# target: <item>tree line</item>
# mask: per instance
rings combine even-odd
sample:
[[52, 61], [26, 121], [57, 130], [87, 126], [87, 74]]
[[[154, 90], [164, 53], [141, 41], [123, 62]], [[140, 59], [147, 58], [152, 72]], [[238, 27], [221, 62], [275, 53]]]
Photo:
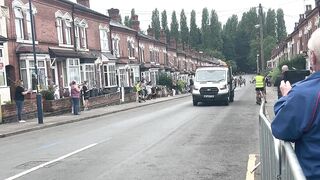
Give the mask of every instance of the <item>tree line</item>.
[[[195, 10], [191, 11], [190, 21], [189, 22], [183, 8], [180, 13], [180, 21], [178, 21], [176, 11], [172, 12], [170, 26], [168, 22], [167, 11], [165, 10], [160, 13], [158, 9], [152, 10], [151, 27], [154, 31], [156, 40], [160, 38], [160, 29], [164, 30], [167, 36], [168, 44], [171, 38], [182, 44], [184, 48], [190, 47], [199, 51], [202, 51], [207, 54], [226, 61], [232, 64], [238, 71], [247, 72], [254, 72], [256, 69], [256, 60], [260, 50], [259, 28], [256, 27], [259, 23], [260, 14], [262, 19], [264, 39], [263, 41], [264, 47], [264, 58], [266, 61], [270, 59], [272, 50], [276, 45], [287, 37], [286, 28], [284, 18], [284, 13], [282, 9], [275, 10], [269, 8], [267, 12], [258, 13], [255, 7], [243, 13], [240, 21], [237, 15], [231, 15], [223, 26], [220, 21], [217, 13], [214, 9], [209, 12], [209, 8], [203, 8], [200, 28], [196, 23], [197, 18]], [[135, 10], [133, 8], [130, 16], [125, 16], [124, 24], [129, 27], [131, 27], [131, 18], [135, 14]]]

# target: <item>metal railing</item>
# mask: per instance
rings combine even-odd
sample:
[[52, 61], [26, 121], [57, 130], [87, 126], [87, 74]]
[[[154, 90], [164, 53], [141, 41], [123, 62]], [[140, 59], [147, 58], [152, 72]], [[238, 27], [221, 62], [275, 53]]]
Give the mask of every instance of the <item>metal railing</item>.
[[259, 116], [259, 125], [260, 131], [259, 129], [260, 139], [260, 150], [261, 172], [261, 180], [306, 180], [291, 143], [278, 140], [272, 135], [271, 126], [270, 122], [265, 115], [265, 105], [264, 101], [261, 105]]

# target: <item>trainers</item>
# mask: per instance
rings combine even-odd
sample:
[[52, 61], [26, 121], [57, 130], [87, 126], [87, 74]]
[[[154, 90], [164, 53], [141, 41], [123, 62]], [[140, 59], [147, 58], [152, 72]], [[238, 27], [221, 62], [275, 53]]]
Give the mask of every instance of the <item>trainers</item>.
[[27, 121], [24, 120], [20, 120], [19, 123], [25, 123]]

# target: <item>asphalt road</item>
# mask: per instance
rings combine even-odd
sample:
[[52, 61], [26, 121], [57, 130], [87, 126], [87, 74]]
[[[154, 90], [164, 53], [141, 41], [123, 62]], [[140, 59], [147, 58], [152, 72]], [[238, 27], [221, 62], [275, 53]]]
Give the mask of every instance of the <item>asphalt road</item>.
[[0, 179], [19, 179], [34, 180], [43, 179], [47, 180], [64, 179], [69, 180], [90, 179], [141, 179], [145, 180], [156, 179], [162, 180], [167, 179], [207, 179], [232, 180], [245, 179], [248, 158], [249, 154], [259, 154], [258, 139], [258, 116], [259, 106], [255, 105], [255, 98], [253, 86], [248, 85], [237, 89], [234, 102], [227, 106], [217, 104], [209, 105], [202, 104], [196, 107], [192, 106], [192, 101], [191, 97], [175, 100], [89, 120], [46, 129], [0, 139]]

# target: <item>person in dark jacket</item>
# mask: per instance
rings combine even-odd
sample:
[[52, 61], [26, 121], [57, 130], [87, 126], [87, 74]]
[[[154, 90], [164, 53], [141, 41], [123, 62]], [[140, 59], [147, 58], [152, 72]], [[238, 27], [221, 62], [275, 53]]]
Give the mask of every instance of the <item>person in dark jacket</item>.
[[293, 142], [295, 143], [295, 152], [304, 174], [308, 180], [320, 180], [320, 113], [319, 109], [320, 97], [320, 31], [319, 27], [312, 35], [308, 43], [310, 63], [315, 72], [306, 79], [294, 84], [292, 88], [289, 82], [281, 81], [280, 89], [283, 95], [276, 103], [274, 107], [275, 113], [275, 117], [271, 125], [273, 135], [277, 138], [283, 140]]
[[82, 90], [83, 102], [84, 106], [84, 110], [88, 110], [89, 105], [89, 101], [90, 93], [89, 94], [90, 90], [89, 92], [87, 81], [84, 81], [83, 83]]
[[280, 84], [283, 79], [284, 81], [284, 73], [289, 70], [288, 66], [287, 65], [283, 65], [281, 69], [281, 75], [277, 77], [275, 81], [274, 86], [277, 86], [278, 99], [280, 99], [282, 96], [280, 89]]
[[29, 93], [29, 92], [33, 92], [31, 91], [33, 90], [27, 91], [26, 92], [23, 86], [23, 82], [22, 80], [18, 80], [16, 83], [15, 96], [14, 101], [15, 99], [17, 113], [18, 121], [20, 122], [24, 122], [26, 121], [22, 120], [22, 114], [24, 103], [25, 95]]

